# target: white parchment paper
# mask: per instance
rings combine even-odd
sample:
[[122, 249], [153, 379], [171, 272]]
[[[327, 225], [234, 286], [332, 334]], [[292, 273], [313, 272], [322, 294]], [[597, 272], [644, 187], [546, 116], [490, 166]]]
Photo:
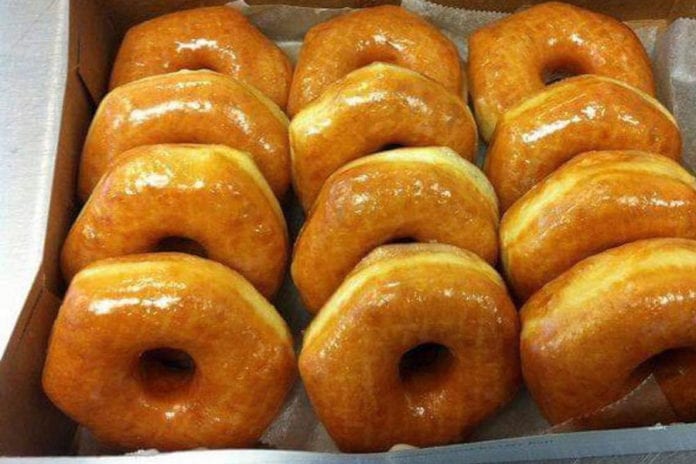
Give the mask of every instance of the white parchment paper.
[[696, 172], [696, 50], [696, 20], [680, 18], [673, 22], [659, 40], [655, 60], [655, 66], [659, 97], [674, 114], [680, 126], [683, 139], [683, 161], [692, 171]]

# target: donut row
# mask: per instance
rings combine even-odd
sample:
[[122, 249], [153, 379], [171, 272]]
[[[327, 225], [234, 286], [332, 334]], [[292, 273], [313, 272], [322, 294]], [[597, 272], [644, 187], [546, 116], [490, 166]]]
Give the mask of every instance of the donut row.
[[[77, 196], [86, 203], [65, 240], [60, 262], [69, 287], [54, 326], [44, 372], [44, 389], [55, 404], [106, 443], [128, 448], [252, 447], [278, 412], [298, 370], [316, 413], [340, 449], [353, 452], [383, 451], [398, 443], [425, 446], [458, 442], [514, 397], [523, 379], [549, 422], [557, 423], [587, 415], [626, 395], [652, 372], [681, 420], [696, 418], [696, 394], [689, 377], [695, 358], [690, 350], [696, 295], [695, 273], [696, 231], [696, 180], [680, 166], [681, 135], [672, 115], [655, 100], [649, 61], [635, 35], [619, 21], [569, 5], [547, 2], [481, 28], [469, 38], [468, 76], [476, 119], [465, 102], [466, 84], [456, 47], [434, 26], [399, 7], [383, 6], [350, 12], [313, 27], [306, 35], [294, 73], [282, 52], [232, 7], [201, 8], [162, 16], [129, 29], [114, 64], [109, 92], [98, 107], [83, 146]], [[287, 324], [269, 302], [282, 282], [290, 252], [287, 228], [280, 205], [291, 183], [307, 216], [292, 253], [291, 275], [307, 311], [317, 315], [306, 330], [297, 362]], [[477, 123], [488, 146], [483, 172], [472, 163], [479, 149]], [[496, 265], [500, 255], [502, 273], [522, 308], [519, 316]], [[558, 73], [584, 74], [545, 86]]]
[[[289, 107], [294, 116], [289, 127], [294, 188], [307, 216], [295, 244], [290, 273], [307, 310], [317, 314], [305, 333], [299, 359], [300, 374], [315, 412], [340, 450], [355, 452], [383, 451], [398, 443], [426, 446], [462, 441], [482, 420], [487, 419], [515, 396], [521, 381], [518, 350], [519, 320], [504, 283], [492, 266], [498, 260], [498, 202], [491, 184], [474, 164], [478, 139], [476, 123], [461, 94], [459, 58], [453, 45], [435, 29], [396, 7], [380, 7], [346, 15], [310, 30], [301, 51], [292, 87], [306, 89]], [[347, 75], [318, 89], [312, 84], [316, 76], [332, 75], [336, 68]], [[344, 51], [347, 36], [364, 46]], [[355, 62], [387, 61], [353, 69]], [[416, 39], [419, 47], [415, 53], [408, 48]], [[421, 242], [412, 244], [383, 245], [402, 241]], [[382, 151], [395, 145], [409, 148]]]
[[290, 64], [282, 52], [234, 9], [217, 7], [197, 9], [156, 18], [131, 29], [125, 37], [112, 72], [111, 88], [97, 109], [85, 140], [78, 178], [78, 196], [85, 204], [65, 239], [60, 264], [69, 287], [53, 328], [43, 376], [43, 389], [60, 409], [90, 430], [100, 442], [123, 449], [153, 448], [168, 450], [201, 447], [253, 447], [279, 411], [298, 374], [291, 332], [282, 317], [268, 301], [277, 291], [283, 279], [289, 254], [288, 231], [279, 201], [290, 186], [288, 120], [280, 106], [286, 104], [291, 76]]
[[[476, 112], [483, 135], [489, 142], [484, 169], [498, 195], [503, 213], [499, 233], [502, 269], [518, 301], [522, 303], [520, 356], [524, 382], [546, 418], [554, 425], [593, 417], [594, 426], [603, 427], [603, 410], [632, 393], [652, 375], [678, 421], [696, 420], [696, 395], [693, 312], [696, 308], [694, 257], [696, 233], [696, 179], [680, 165], [682, 139], [674, 117], [651, 96], [655, 88], [643, 48], [629, 29], [611, 19], [558, 3], [541, 4], [481, 29], [470, 37], [469, 75]], [[544, 87], [545, 77], [558, 71], [582, 74]], [[514, 40], [516, 33], [530, 40]]]

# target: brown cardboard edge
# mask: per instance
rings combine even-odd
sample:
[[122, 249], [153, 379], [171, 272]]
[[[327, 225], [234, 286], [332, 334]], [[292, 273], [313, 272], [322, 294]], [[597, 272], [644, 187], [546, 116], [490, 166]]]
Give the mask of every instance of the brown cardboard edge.
[[[645, 0], [633, 0], [629, 2], [624, 0], [565, 0], [566, 2], [616, 17], [624, 21], [633, 20], [658, 19], [672, 20], [678, 15], [696, 16], [696, 3], [685, 0], [669, 0], [665, 1]], [[227, 0], [153, 0], [146, 3], [142, 2], [138, 8], [133, 8], [131, 0], [101, 0], [97, 2], [106, 13], [114, 28], [114, 32], [119, 40], [130, 26], [159, 15], [179, 10], [207, 5], [219, 5], [227, 3]], [[446, 6], [485, 11], [513, 12], [525, 7], [544, 2], [546, 0], [438, 0], [434, 2]], [[382, 4], [399, 4], [400, 0], [246, 0], [251, 4], [283, 4], [314, 7], [330, 8], [349, 7], [356, 8], [374, 6]]]
[[[99, 102], [106, 92], [112, 63], [115, 57], [116, 47], [111, 46], [116, 40], [116, 30], [111, 18], [100, 6], [100, 2], [85, 0], [73, 0], [71, 4], [71, 25], [75, 30], [77, 41], [77, 71], [93, 102]], [[79, 6], [73, 8], [74, 3]]]
[[53, 321], [60, 305], [60, 299], [45, 288], [41, 274], [35, 282], [36, 300], [27, 310], [30, 314], [28, 319], [12, 348], [7, 350], [0, 367], [0, 402], [2, 409], [0, 416], [0, 448], [4, 455], [30, 455], [65, 454], [68, 450], [76, 425], [51, 404], [41, 388], [41, 378], [48, 341]]
[[692, 0], [675, 0], [671, 9], [669, 19], [673, 20], [677, 18], [682, 17], [696, 18], [696, 2]]
[[[75, 193], [77, 180], [78, 165], [83, 142], [87, 132], [92, 115], [95, 109], [94, 96], [81, 70], [80, 64], [90, 63], [89, 59], [94, 53], [83, 54], [85, 47], [80, 45], [85, 40], [80, 28], [82, 21], [77, 18], [90, 11], [80, 6], [87, 0], [77, 0], [70, 3], [70, 21], [67, 71], [59, 136], [57, 147], [51, 196], [42, 267], [44, 271], [47, 288], [57, 295], [62, 295], [65, 289], [65, 284], [60, 269], [60, 251], [64, 240], [71, 225], [79, 210], [80, 205]], [[102, 37], [98, 37], [93, 43], [101, 42]], [[105, 62], [101, 62], [106, 66], [110, 65]]]
[[78, 63], [80, 52], [74, 1], [71, 5], [67, 66], [60, 129], [56, 149], [53, 178], [42, 262], [0, 364], [0, 452], [4, 455], [68, 455], [76, 425], [53, 405], [43, 392], [41, 378], [50, 333], [65, 287], [59, 268], [60, 248], [77, 210], [77, 202], [74, 194], [78, 161], [82, 144], [94, 107], [89, 89], [79, 72]]

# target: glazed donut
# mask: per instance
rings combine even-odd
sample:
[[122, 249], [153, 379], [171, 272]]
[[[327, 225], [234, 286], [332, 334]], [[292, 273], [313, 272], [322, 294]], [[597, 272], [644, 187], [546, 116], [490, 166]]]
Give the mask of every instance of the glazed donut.
[[69, 281], [78, 271], [90, 263], [105, 258], [154, 251], [163, 240], [172, 237], [182, 237], [200, 243], [208, 257], [241, 273], [266, 297], [273, 295], [282, 281], [288, 253], [287, 230], [280, 206], [253, 162], [246, 154], [224, 146], [175, 144], [136, 147], [120, 157], [102, 179], [69, 232], [62, 251], [61, 261], [64, 278]]
[[421, 447], [461, 441], [479, 423], [514, 397], [520, 383], [518, 352], [519, 319], [501, 278], [488, 264], [472, 253], [450, 246], [438, 244], [387, 245], [374, 251], [352, 272], [307, 329], [299, 361], [300, 372], [313, 407], [329, 433], [341, 450], [355, 452], [384, 451], [399, 442]]
[[295, 360], [290, 333], [284, 321], [271, 305], [239, 274], [215, 262], [180, 253], [156, 253], [104, 260], [83, 269], [71, 283], [54, 325], [43, 374], [43, 388], [54, 404], [105, 443], [129, 449], [150, 448], [169, 450], [202, 447], [244, 447], [253, 445], [278, 412], [296, 376]]
[[279, 108], [253, 88], [224, 75], [207, 71], [182, 71], [180, 72], [150, 77], [116, 88], [103, 99], [95, 115], [86, 138], [81, 160], [78, 190], [80, 198], [85, 201], [111, 162], [125, 151], [136, 146], [163, 143], [200, 143], [221, 144], [250, 153], [276, 195], [281, 197], [290, 185], [289, 148], [287, 137], [288, 120]]
[[[526, 385], [547, 419], [555, 424], [590, 413], [621, 398], [636, 387], [646, 375], [646, 362], [669, 350], [696, 347], [696, 248], [696, 240], [662, 238], [637, 241], [585, 259], [542, 288], [522, 308], [521, 360]], [[680, 411], [679, 396], [673, 397], [670, 389], [662, 389], [675, 411]]]
[[658, 237], [671, 237], [696, 238], [696, 179], [675, 162], [663, 156], [633, 151], [587, 152], [568, 162], [526, 194], [507, 211], [501, 223], [500, 240], [502, 261], [508, 281], [519, 299], [524, 301], [544, 285], [584, 258], [610, 248], [636, 240]]
[[563, 71], [579, 74], [596, 74], [610, 77], [627, 83], [653, 96], [655, 88], [649, 59], [640, 41], [630, 28], [613, 18], [571, 5], [558, 2], [549, 2], [534, 6], [478, 29], [469, 38], [468, 76], [476, 116], [483, 138], [489, 140], [501, 115], [514, 106], [545, 86], [545, 79], [554, 72]]
[[682, 145], [680, 132], [674, 117], [655, 99], [618, 81], [603, 77], [587, 75], [571, 78], [552, 85], [510, 110], [501, 117], [488, 149], [484, 169], [495, 188], [504, 211], [533, 186], [568, 160], [580, 153], [593, 150], [639, 150], [662, 154], [679, 161]]
[[128, 30], [119, 49], [112, 71], [110, 85], [111, 89], [142, 78], [182, 70], [208, 69], [230, 76], [256, 88], [282, 109], [286, 106], [292, 75], [291, 64], [279, 47], [266, 37], [239, 12], [232, 8], [223, 6], [192, 9], [164, 15], [137, 25]]
[[454, 44], [441, 32], [422, 18], [398, 6], [384, 5], [351, 12], [312, 27], [305, 36], [293, 77], [288, 104], [288, 114], [293, 116], [322, 94], [329, 85], [356, 69], [374, 62], [387, 62], [411, 69], [438, 82], [451, 92], [462, 96], [464, 80], [458, 52]]
[[333, 174], [325, 184], [295, 244], [291, 274], [306, 307], [310, 312], [316, 312], [327, 300], [354, 266], [375, 247], [388, 242], [401, 239], [414, 239], [420, 242], [437, 242], [451, 244], [472, 251], [490, 263], [495, 263], [498, 250], [497, 242], [498, 210], [494, 191], [481, 171], [448, 148], [440, 147], [428, 147], [393, 150], [361, 158], [348, 164]]
[[448, 146], [468, 160], [473, 160], [477, 150], [477, 133], [473, 117], [464, 102], [435, 82], [407, 69], [387, 64], [376, 63], [352, 72], [341, 80], [328, 87], [322, 96], [302, 111], [292, 120], [289, 130], [292, 158], [293, 184], [306, 212], [310, 209], [324, 181], [340, 166], [358, 157], [375, 152], [391, 144], [410, 146]]

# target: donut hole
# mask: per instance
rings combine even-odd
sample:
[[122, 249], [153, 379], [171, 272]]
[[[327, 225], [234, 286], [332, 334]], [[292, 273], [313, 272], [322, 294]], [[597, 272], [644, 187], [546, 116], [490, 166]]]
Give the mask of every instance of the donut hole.
[[382, 146], [378, 151], [380, 152], [398, 149], [401, 148], [405, 148], [406, 146], [401, 144], [395, 143], [390, 143]]
[[[212, 72], [225, 73], [225, 69], [218, 69], [218, 66], [215, 65], [202, 54], [194, 54], [188, 62], [169, 72], [186, 71], [207, 71]], [[179, 44], [185, 46], [196, 46], [196, 43], [191, 43], [187, 44]]]
[[552, 62], [544, 67], [541, 78], [545, 85], [549, 85], [571, 77], [573, 77], [585, 73], [581, 66], [575, 63], [567, 61], [562, 61], [558, 62]]
[[630, 374], [626, 387], [627, 389], [626, 394], [644, 382], [649, 376], [654, 375], [656, 381], [661, 382], [665, 381], [669, 383], [670, 377], [677, 378], [686, 375], [690, 377], [691, 373], [684, 370], [684, 366], [688, 366], [693, 365], [695, 352], [690, 349], [683, 348], [667, 349], [646, 359], [636, 366]]
[[404, 244], [419, 243], [417, 242], [419, 241], [412, 237], [399, 237], [388, 241], [387, 244]]
[[428, 342], [416, 346], [405, 352], [401, 357], [399, 364], [399, 377], [402, 383], [408, 388], [422, 390], [429, 390], [441, 384], [441, 380], [451, 372], [455, 362], [455, 358], [450, 349], [443, 345], [438, 343]]
[[172, 348], [162, 347], [144, 351], [139, 358], [139, 377], [144, 388], [151, 396], [167, 396], [185, 389], [192, 383], [196, 368], [193, 358], [183, 350]]
[[671, 370], [678, 374], [683, 374], [672, 369], [677, 366], [681, 367], [692, 363], [696, 352], [689, 348], [673, 348], [658, 353], [646, 359], [633, 370], [632, 375], [635, 382], [643, 381], [645, 378], [659, 370], [664, 375], [666, 371], [661, 369], [667, 364]]
[[360, 55], [355, 57], [355, 65], [354, 69], [357, 69], [371, 65], [380, 63], [385, 64], [398, 65], [399, 57], [399, 53], [388, 46], [372, 44], [367, 46], [368, 47], [363, 46], [363, 51]]
[[179, 252], [194, 255], [205, 258], [209, 257], [208, 256], [206, 249], [197, 241], [183, 237], [173, 236], [162, 238], [156, 245], [154, 250], [157, 252]]
[[578, 74], [567, 70], [561, 69], [555, 69], [553, 70], [544, 72], [543, 79], [545, 85], [549, 85], [574, 76]]

